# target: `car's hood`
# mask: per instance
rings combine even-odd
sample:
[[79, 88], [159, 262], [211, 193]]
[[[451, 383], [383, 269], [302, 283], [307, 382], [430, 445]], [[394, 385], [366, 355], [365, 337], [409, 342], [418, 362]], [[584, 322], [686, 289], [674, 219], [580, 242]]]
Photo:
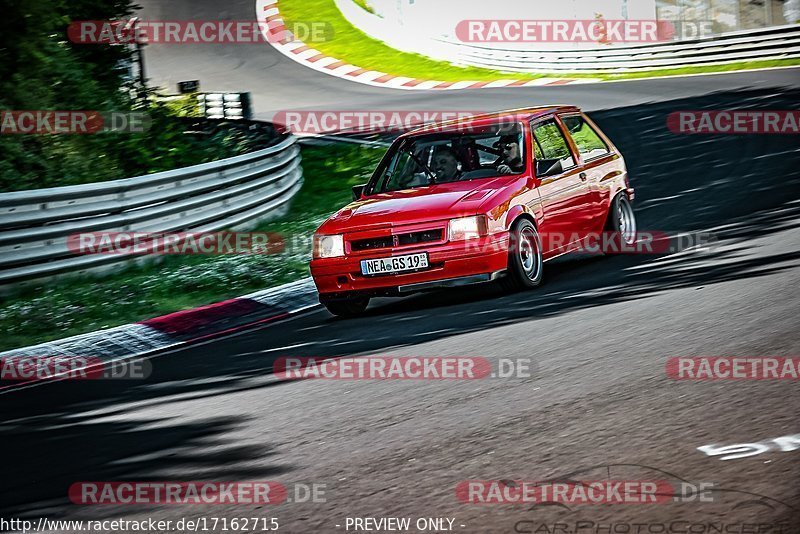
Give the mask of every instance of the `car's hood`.
[[374, 195], [349, 204], [330, 217], [320, 228], [319, 232], [328, 234], [395, 226], [403, 224], [445, 219], [476, 214], [480, 209], [482, 204], [494, 194], [511, 177], [504, 176], [495, 178], [439, 184], [431, 186], [390, 192]]

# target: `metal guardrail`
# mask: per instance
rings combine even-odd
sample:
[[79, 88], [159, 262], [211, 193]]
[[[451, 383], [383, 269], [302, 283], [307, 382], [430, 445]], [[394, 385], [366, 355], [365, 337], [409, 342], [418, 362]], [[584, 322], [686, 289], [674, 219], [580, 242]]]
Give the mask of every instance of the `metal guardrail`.
[[800, 58], [800, 24], [769, 28], [732, 32], [711, 37], [675, 42], [618, 47], [618, 46], [577, 50], [530, 50], [503, 48], [443, 39], [436, 40], [446, 49], [449, 59], [460, 64], [512, 72], [564, 71], [594, 73], [631, 72], [759, 60]]
[[633, 72], [759, 60], [789, 59], [800, 57], [800, 24], [731, 32], [697, 39], [635, 45], [613, 45], [589, 48], [574, 47], [557, 50], [552, 45], [532, 42], [507, 44], [463, 42], [442, 32], [440, 36], [408, 31], [409, 25], [400, 23], [395, 19], [386, 19], [365, 10], [353, 0], [334, 0], [342, 15], [354, 26], [368, 35], [400, 50], [421, 54], [460, 65], [480, 67], [507, 72], [544, 73], [560, 73], [567, 72], [592, 74]]
[[294, 137], [288, 135], [276, 145], [250, 153], [209, 163], [137, 177], [90, 184], [5, 193], [0, 194], [0, 285], [9, 286], [33, 279], [42, 279], [106, 268], [111, 264], [132, 260], [129, 255], [76, 255], [68, 249], [67, 240], [70, 235], [83, 232], [202, 232], [244, 228], [279, 214], [301, 187], [303, 177], [300, 165], [300, 150]]

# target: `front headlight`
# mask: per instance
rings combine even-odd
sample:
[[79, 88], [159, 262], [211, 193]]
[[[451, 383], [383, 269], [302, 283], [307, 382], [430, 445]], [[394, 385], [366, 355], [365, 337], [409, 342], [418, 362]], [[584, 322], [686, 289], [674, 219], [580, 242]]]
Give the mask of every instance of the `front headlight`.
[[450, 241], [473, 239], [487, 235], [487, 220], [485, 215], [478, 215], [480, 216], [467, 217], [449, 220], [448, 235]]
[[344, 248], [343, 235], [319, 235], [315, 234], [313, 241], [313, 258], [331, 258], [344, 256]]

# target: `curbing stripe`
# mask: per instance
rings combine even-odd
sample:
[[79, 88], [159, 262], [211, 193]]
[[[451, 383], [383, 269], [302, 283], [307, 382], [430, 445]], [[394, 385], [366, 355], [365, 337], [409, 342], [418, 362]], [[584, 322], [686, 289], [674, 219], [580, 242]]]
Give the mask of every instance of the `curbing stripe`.
[[377, 83], [385, 83], [390, 81], [391, 80], [395, 79], [395, 76], [387, 74], [384, 75], [374, 79], [373, 81]]
[[395, 77], [391, 80], [385, 84], [389, 87], [396, 88], [401, 88], [410, 82], [414, 81], [414, 78], [404, 77]]
[[317, 53], [317, 54], [311, 57], [306, 58], [306, 61], [313, 63], [329, 57], [321, 53]]
[[[94, 358], [107, 363], [141, 356], [231, 333], [261, 324], [278, 320], [318, 306], [318, 296], [312, 279], [308, 277], [300, 280], [226, 301], [149, 319], [141, 322], [83, 334], [36, 345], [0, 352], [0, 358], [17, 357], [43, 357], [60, 356]], [[0, 391], [22, 385], [27, 382], [14, 382], [12, 386], [0, 386]]]
[[325, 66], [329, 69], [334, 69], [339, 67], [341, 66], [348, 65], [343, 61], [339, 60], [335, 60], [335, 58], [331, 58], [334, 59], [334, 63]]
[[329, 65], [336, 63], [336, 59], [328, 56], [325, 56], [316, 63], [320, 66], [326, 67]]
[[[268, 23], [278, 23], [273, 26], [268, 24], [261, 30], [267, 41], [275, 48], [287, 57], [303, 65], [318, 71], [344, 79], [374, 86], [406, 90], [448, 90], [511, 87], [527, 86], [529, 81], [535, 82], [539, 80], [513, 80], [444, 82], [437, 80], [414, 79], [360, 67], [318, 51], [297, 39], [286, 29], [278, 7], [279, 0], [256, 0], [257, 17]], [[599, 81], [595, 79], [568, 79], [544, 78], [547, 82], [534, 83], [531, 85], [564, 85], [572, 83], [589, 83]], [[310, 50], [314, 51], [303, 56], [303, 53]], [[282, 29], [282, 33], [278, 31], [278, 27]]]
[[170, 337], [148, 326], [140, 324], [129, 324], [107, 329], [78, 335], [31, 346], [1, 352], [0, 357], [18, 357], [23, 356], [32, 357], [63, 356], [76, 357], [80, 356], [107, 359], [123, 356], [131, 352], [148, 352], [175, 343]]

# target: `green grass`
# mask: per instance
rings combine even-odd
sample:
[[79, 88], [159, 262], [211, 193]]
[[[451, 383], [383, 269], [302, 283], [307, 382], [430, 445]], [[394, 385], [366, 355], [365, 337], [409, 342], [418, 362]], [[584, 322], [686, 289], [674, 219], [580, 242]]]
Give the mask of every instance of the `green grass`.
[[282, 233], [286, 242], [286, 252], [269, 255], [169, 256], [164, 256], [162, 263], [134, 266], [106, 277], [70, 279], [51, 285], [29, 289], [19, 294], [0, 298], [0, 327], [4, 333], [0, 341], [0, 351], [137, 321], [234, 297], [299, 279], [308, 275], [311, 234], [326, 217], [350, 200], [352, 185], [365, 183], [385, 150], [353, 145], [303, 147], [304, 184], [293, 201], [289, 215], [261, 225], [255, 230]]
[[354, 0], [354, 4], [355, 3], [360, 7], [366, 11], [370, 13], [375, 13], [373, 8], [368, 4], [367, 0]]
[[[488, 81], [514, 79], [532, 79], [544, 77], [577, 78], [593, 78], [609, 80], [731, 71], [745, 69], [795, 65], [800, 65], [800, 59], [744, 62], [725, 65], [693, 67], [615, 74], [591, 74], [566, 72], [512, 73], [474, 67], [460, 67], [447, 62], [434, 60], [422, 55], [400, 51], [366, 35], [347, 21], [335, 5], [334, 0], [280, 0], [279, 9], [282, 17], [288, 23], [312, 20], [329, 22], [333, 30], [333, 37], [325, 41], [307, 44], [319, 51], [362, 68], [386, 72], [393, 75], [424, 79], [446, 81]], [[357, 0], [364, 8], [363, 0]]]
[[533, 79], [541, 75], [516, 75], [512, 76], [488, 69], [455, 66], [445, 62], [430, 59], [422, 55], [402, 52], [368, 36], [350, 24], [336, 7], [333, 0], [280, 0], [278, 6], [282, 17], [288, 25], [296, 21], [324, 21], [331, 24], [333, 31], [333, 37], [325, 41], [306, 44], [329, 55], [363, 68], [373, 69], [401, 76], [447, 81], [471, 80], [486, 81], [515, 77]]

